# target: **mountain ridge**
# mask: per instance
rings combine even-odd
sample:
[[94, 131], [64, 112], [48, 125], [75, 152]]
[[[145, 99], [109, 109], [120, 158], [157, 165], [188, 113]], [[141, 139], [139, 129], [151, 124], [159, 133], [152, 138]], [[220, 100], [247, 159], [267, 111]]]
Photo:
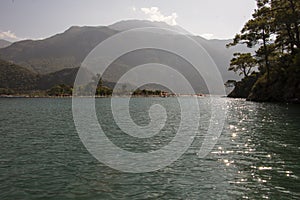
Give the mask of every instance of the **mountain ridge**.
[[12, 43], [12, 42], [2, 39], [0, 39], [0, 48], [4, 48], [11, 45]]
[[[171, 29], [175, 27], [165, 24], [167, 23], [135, 20], [117, 22], [108, 26], [72, 26], [63, 32], [42, 40], [27, 40], [16, 42], [5, 48], [0, 49], [0, 58], [23, 67], [37, 74], [43, 75], [57, 72], [68, 68], [72, 69], [80, 67], [81, 63], [91, 50], [93, 50], [99, 43], [123, 30], [123, 28], [130, 24], [126, 30], [136, 27], [166, 27]], [[106, 77], [105, 81], [116, 82], [116, 78], [120, 76], [120, 72], [125, 72], [138, 64], [143, 64], [149, 62], [167, 63], [171, 66], [179, 66], [184, 71], [188, 68], [186, 63], [176, 58], [170, 60], [167, 53], [160, 53], [153, 51], [145, 51], [140, 53], [134, 53], [130, 56], [123, 56], [113, 63], [112, 69]], [[233, 52], [242, 52], [246, 50], [241, 45], [234, 48], [228, 49], [224, 46], [231, 40], [208, 40], [200, 36], [194, 36], [188, 35], [193, 39], [199, 43], [205, 49], [215, 62], [223, 78], [224, 82], [229, 79], [237, 80], [240, 77], [226, 70], [232, 56]], [[172, 42], [172, 39], [181, 39], [175, 35], [162, 35], [161, 43]], [[196, 78], [192, 78], [194, 85], [201, 84], [205, 84]], [[186, 76], [193, 76], [192, 70]], [[133, 39], [131, 42], [135, 42]], [[119, 31], [114, 29], [119, 29]], [[200, 88], [205, 88], [201, 86]]]

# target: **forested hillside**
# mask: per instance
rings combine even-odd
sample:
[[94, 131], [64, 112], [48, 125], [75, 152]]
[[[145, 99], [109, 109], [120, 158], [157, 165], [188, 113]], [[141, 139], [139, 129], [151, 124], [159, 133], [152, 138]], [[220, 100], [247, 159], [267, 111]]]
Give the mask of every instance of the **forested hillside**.
[[[300, 1], [296, 0], [257, 0], [257, 9], [254, 11], [253, 18], [246, 23], [240, 33], [236, 35], [233, 42], [227, 45], [230, 47], [239, 44], [244, 44], [251, 48], [258, 48], [253, 55], [241, 53], [236, 53], [231, 61], [229, 69], [243, 74], [244, 78], [241, 82], [237, 82], [235, 88], [229, 97], [240, 97], [255, 101], [285, 101], [300, 102]], [[258, 67], [258, 72], [251, 73], [251, 69]]]

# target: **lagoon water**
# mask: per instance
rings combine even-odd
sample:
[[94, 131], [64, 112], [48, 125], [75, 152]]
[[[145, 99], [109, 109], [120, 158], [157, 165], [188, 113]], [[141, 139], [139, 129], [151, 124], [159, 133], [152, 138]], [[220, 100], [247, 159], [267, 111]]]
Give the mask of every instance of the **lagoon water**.
[[[210, 117], [207, 107], [208, 98], [202, 96], [199, 100], [201, 112], [200, 123], [199, 131], [193, 143], [182, 157], [170, 165], [155, 172], [143, 173], [125, 173], [110, 168], [96, 160], [86, 149], [79, 138], [72, 117], [72, 100], [67, 98], [58, 99], [36, 98], [0, 98], [0, 199], [153, 199], [285, 199], [300, 199], [300, 109], [298, 105], [248, 102], [244, 100], [221, 98], [228, 107], [228, 112], [223, 132], [213, 150], [204, 158], [199, 158], [197, 154], [205, 134]], [[132, 119], [139, 125], [147, 125], [149, 118], [147, 110], [154, 103], [160, 103], [166, 108], [168, 116], [167, 124], [163, 129], [161, 134], [149, 139], [134, 139], [121, 133], [112, 118], [110, 111], [110, 99], [106, 98], [96, 99], [97, 116], [108, 137], [121, 148], [136, 152], [146, 152], [160, 148], [168, 143], [176, 132], [180, 118], [180, 114], [176, 98], [132, 98], [130, 102]]]

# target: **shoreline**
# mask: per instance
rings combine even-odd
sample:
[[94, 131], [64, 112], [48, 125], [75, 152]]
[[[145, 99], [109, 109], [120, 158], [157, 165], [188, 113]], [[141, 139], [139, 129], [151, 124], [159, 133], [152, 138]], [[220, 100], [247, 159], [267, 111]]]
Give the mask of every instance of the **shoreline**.
[[[172, 95], [165, 97], [167, 96], [153, 95], [123, 95], [105, 96], [74, 96], [75, 97], [82, 98], [120, 98], [126, 98], [130, 97], [137, 98], [145, 98], [149, 97], [150, 98], [157, 97], [161, 98], [180, 97], [205, 97], [210, 96], [212, 95], [204, 94], [199, 95], [197, 94], [184, 94], [180, 95]], [[0, 95], [0, 98], [72, 98], [74, 97], [73, 96], [39, 96], [21, 95]]]

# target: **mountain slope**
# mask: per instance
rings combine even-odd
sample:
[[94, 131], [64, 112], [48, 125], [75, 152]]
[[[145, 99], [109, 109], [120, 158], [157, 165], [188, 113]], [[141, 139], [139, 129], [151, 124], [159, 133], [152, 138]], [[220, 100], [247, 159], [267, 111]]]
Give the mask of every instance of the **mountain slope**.
[[156, 28], [167, 29], [184, 34], [191, 35], [191, 34], [179, 26], [176, 25], [174, 26], [169, 25], [164, 22], [153, 21], [143, 20], [123, 20], [125, 21], [120, 21], [108, 26], [110, 28], [119, 31], [124, 31], [132, 29], [143, 28], [155, 27]]
[[[134, 28], [149, 27], [156, 27], [174, 29], [179, 28], [175, 26], [170, 26], [161, 22], [156, 22], [133, 20], [128, 21], [122, 21], [106, 27], [80, 27], [74, 26], [64, 32], [43, 40], [34, 41], [27, 40], [14, 43], [8, 47], [0, 49], [0, 58], [13, 62], [36, 73], [43, 74], [51, 73], [62, 70], [66, 68], [77, 68], [92, 49], [102, 41], [118, 32]], [[193, 71], [185, 71], [189, 68], [189, 64], [175, 57], [174, 56], [171, 60], [168, 53], [152, 50], [147, 50], [139, 52], [135, 52], [121, 57], [113, 63], [112, 67], [106, 75], [106, 80], [112, 82], [116, 82], [118, 77], [124, 72], [137, 65], [152, 62], [164, 63], [170, 66], [175, 66], [189, 76], [193, 77]], [[228, 49], [224, 46], [231, 40], [207, 40], [198, 36], [190, 36], [205, 48], [215, 62], [224, 80], [224, 82], [229, 79], [239, 79], [238, 75], [226, 71], [233, 53], [246, 51], [245, 47], [238, 46], [233, 48]], [[173, 40], [180, 42], [184, 45], [184, 41], [177, 35], [162, 34], [160, 39], [162, 44], [169, 43]], [[195, 77], [194, 84], [205, 84]], [[138, 39], [145, 39], [143, 38], [132, 38], [132, 44]]]
[[8, 47], [0, 49], [0, 57], [5, 60], [11, 61], [35, 72], [44, 74], [57, 71], [66, 68], [71, 68], [78, 67], [87, 54], [99, 43], [117, 32], [106, 27], [78, 27], [74, 26], [62, 33], [43, 40], [39, 40], [35, 41], [31, 40], [27, 40], [14, 43]]
[[[79, 68], [69, 68], [65, 69], [52, 73], [41, 75], [35, 73], [27, 69], [17, 65], [0, 59], [0, 94], [7, 89], [11, 91], [25, 93], [32, 90], [48, 90], [56, 85], [65, 84], [63, 85], [73, 86], [77, 73]], [[102, 81], [104, 86], [113, 87], [114, 83], [106, 81]], [[90, 77], [89, 71], [86, 71], [86, 77]]]
[[37, 81], [39, 80], [39, 76], [29, 70], [17, 65], [8, 62], [3, 60], [0, 60], [0, 88], [7, 88], [17, 90], [29, 90], [33, 89], [37, 87]]
[[2, 39], [0, 39], [0, 48], [4, 48], [12, 44], [12, 43], [6, 40]]

